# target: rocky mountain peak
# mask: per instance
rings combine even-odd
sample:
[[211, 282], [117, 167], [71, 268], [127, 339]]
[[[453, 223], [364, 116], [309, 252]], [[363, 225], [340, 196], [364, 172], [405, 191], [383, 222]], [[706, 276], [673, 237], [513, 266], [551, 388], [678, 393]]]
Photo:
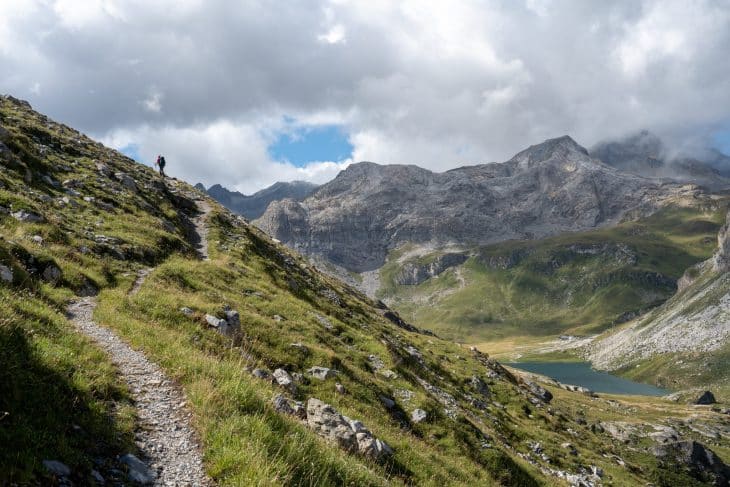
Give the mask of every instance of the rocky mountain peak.
[[283, 242], [305, 253], [320, 256], [351, 271], [363, 272], [381, 268], [389, 251], [408, 243], [440, 246], [455, 243], [462, 245], [483, 245], [502, 241], [539, 238], [561, 232], [583, 230], [616, 222], [629, 211], [635, 214], [651, 212], [680, 189], [620, 172], [590, 157], [587, 150], [567, 135], [532, 146], [503, 164], [496, 163], [460, 168], [438, 174], [414, 165], [380, 165], [370, 162], [353, 164], [299, 204], [271, 205], [256, 223], [264, 230]]
[[508, 163], [516, 163], [523, 168], [528, 168], [545, 161], [557, 159], [565, 160], [588, 159], [589, 155], [588, 151], [569, 136], [566, 135], [558, 138], [549, 139], [539, 144], [533, 145], [522, 151], [513, 157]]

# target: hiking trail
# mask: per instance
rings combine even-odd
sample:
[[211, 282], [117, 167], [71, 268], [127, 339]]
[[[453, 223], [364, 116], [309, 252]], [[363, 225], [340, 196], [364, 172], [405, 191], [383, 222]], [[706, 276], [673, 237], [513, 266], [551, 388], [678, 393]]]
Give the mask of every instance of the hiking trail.
[[[161, 486], [208, 486], [213, 484], [204, 472], [203, 459], [196, 433], [190, 422], [191, 414], [188, 410], [185, 395], [161, 369], [158, 365], [148, 360], [142, 352], [134, 350], [110, 329], [100, 326], [93, 321], [93, 312], [97, 304], [97, 297], [83, 297], [72, 302], [67, 309], [67, 316], [80, 332], [89, 337], [99, 346], [108, 353], [122, 378], [127, 384], [135, 404], [138, 421], [135, 440], [140, 453], [139, 459], [128, 454], [121, 457], [119, 462], [127, 464], [129, 478], [143, 484]], [[207, 229], [205, 221], [211, 209], [207, 202], [199, 201], [199, 215], [194, 219], [196, 238], [193, 242], [201, 259], [207, 260]], [[130, 291], [130, 296], [137, 294], [153, 268], [145, 268], [140, 271]]]

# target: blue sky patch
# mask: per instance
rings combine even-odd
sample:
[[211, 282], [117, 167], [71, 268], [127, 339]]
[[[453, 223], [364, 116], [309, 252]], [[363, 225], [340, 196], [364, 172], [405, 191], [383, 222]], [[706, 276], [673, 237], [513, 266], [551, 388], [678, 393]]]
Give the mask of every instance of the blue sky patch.
[[139, 153], [139, 144], [131, 143], [119, 149], [120, 152], [138, 162], [143, 162], [140, 154]]
[[352, 156], [353, 147], [348, 140], [348, 136], [341, 125], [324, 125], [322, 126], [313, 126], [295, 127], [289, 131], [279, 134], [274, 142], [269, 146], [268, 151], [273, 159], [279, 161], [287, 161], [298, 167], [303, 167], [312, 162], [319, 161], [342, 161]]
[[730, 128], [728, 128], [715, 133], [714, 138], [714, 143], [715, 147], [726, 155], [730, 155]]

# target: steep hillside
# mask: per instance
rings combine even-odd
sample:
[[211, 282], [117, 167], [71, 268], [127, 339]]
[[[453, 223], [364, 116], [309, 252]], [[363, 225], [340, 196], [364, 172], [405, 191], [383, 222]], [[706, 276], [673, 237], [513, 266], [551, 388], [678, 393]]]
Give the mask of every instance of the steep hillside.
[[584, 230], [615, 224], [628, 215], [649, 214], [673, 197], [694, 192], [693, 188], [653, 181], [621, 172], [590, 157], [586, 150], [566, 136], [528, 148], [505, 163], [460, 168], [437, 174], [415, 166], [382, 166], [366, 162], [352, 165], [301, 203], [288, 200], [272, 203], [266, 213], [255, 223], [268, 233], [293, 248], [310, 255], [321, 256], [350, 271], [363, 272], [381, 268], [389, 252], [408, 244], [429, 245], [439, 248], [448, 245], [483, 245], [510, 240], [531, 240], [570, 231]]
[[727, 222], [719, 233], [717, 250], [713, 257], [689, 269], [680, 281], [680, 291], [662, 306], [617, 330], [611, 330], [588, 347], [586, 355], [598, 368], [616, 371], [628, 376], [676, 388], [706, 387], [721, 388], [730, 392], [730, 344], [728, 340], [730, 328], [730, 233]]
[[[723, 413], [656, 400], [594, 397], [512, 374], [486, 355], [416, 330], [386, 308], [311, 268], [307, 262], [183, 182], [159, 179], [153, 171], [33, 111], [26, 103], [5, 96], [0, 99], [0, 307], [0, 445], [0, 484], [63, 485], [131, 484], [141, 470], [163, 479], [168, 466], [150, 461], [193, 448], [188, 439], [157, 443], [144, 441], [157, 423], [169, 424], [168, 406], [185, 426], [194, 426], [202, 450], [205, 474], [219, 485], [521, 485], [720, 485], [727, 480], [730, 445]], [[157, 369], [140, 387], [125, 383], [136, 367]], [[100, 336], [92, 342], [85, 334], [88, 327]], [[717, 434], [710, 440], [698, 430]]]
[[538, 340], [562, 334], [585, 335], [622, 323], [660, 304], [675, 293], [677, 281], [687, 268], [709, 257], [715, 249], [715, 235], [724, 220], [726, 199], [698, 194], [695, 198], [679, 200], [648, 217], [609, 228], [562, 235], [539, 240], [508, 242], [476, 248], [442, 250], [405, 248], [391, 254], [381, 272], [378, 296], [408, 319], [449, 338], [470, 342], [491, 341], [518, 336]]
[[292, 182], [278, 182], [269, 187], [250, 195], [245, 195], [239, 192], [231, 191], [217, 183], [206, 190], [202, 184], [198, 183], [195, 187], [205, 192], [221, 204], [235, 213], [243, 216], [251, 220], [258, 218], [263, 214], [271, 202], [286, 199], [291, 199], [295, 201], [302, 201], [317, 189], [319, 185], [303, 181], [294, 181]]

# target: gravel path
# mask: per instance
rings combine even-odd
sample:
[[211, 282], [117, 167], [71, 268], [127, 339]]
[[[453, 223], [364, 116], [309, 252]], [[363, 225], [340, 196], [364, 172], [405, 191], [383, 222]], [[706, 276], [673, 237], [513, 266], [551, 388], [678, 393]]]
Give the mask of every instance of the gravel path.
[[[190, 423], [191, 414], [187, 410], [185, 396], [172, 382], [157, 365], [151, 362], [140, 352], [134, 350], [109, 329], [97, 325], [93, 320], [93, 311], [97, 303], [96, 297], [85, 297], [72, 302], [67, 309], [67, 315], [77, 329], [89, 337], [108, 353], [128, 386], [135, 402], [138, 419], [138, 429], [135, 433], [135, 440], [142, 458], [138, 459], [128, 453], [119, 460], [127, 466], [129, 478], [143, 484], [159, 486], [211, 486], [212, 482], [205, 473], [196, 433]], [[208, 260], [206, 219], [212, 208], [204, 201], [199, 201], [200, 215], [194, 219], [196, 237], [195, 244], [201, 259]], [[140, 271], [129, 295], [135, 295], [141, 288], [145, 279], [154, 269], [147, 268]]]
[[134, 461], [127, 461], [131, 477], [136, 474], [140, 479], [147, 478], [145, 483], [160, 486], [206, 486], [212, 484], [204, 472], [202, 458], [194, 430], [190, 424], [190, 414], [185, 407], [186, 403], [184, 395], [178, 390], [157, 365], [147, 360], [143, 354], [134, 350], [111, 331], [94, 323], [92, 317], [96, 302], [95, 297], [86, 297], [73, 302], [68, 308], [68, 317], [80, 331], [91, 338], [111, 356], [113, 363], [117, 366], [122, 377], [128, 385], [135, 403], [139, 420], [139, 427], [135, 434], [136, 442], [146, 468], [133, 465]]
[[206, 225], [208, 216], [212, 209], [212, 208], [207, 201], [201, 199], [196, 201], [200, 213], [193, 220], [195, 229], [194, 230], [193, 242], [199, 255], [202, 260], [209, 260], [208, 251], [208, 229]]

